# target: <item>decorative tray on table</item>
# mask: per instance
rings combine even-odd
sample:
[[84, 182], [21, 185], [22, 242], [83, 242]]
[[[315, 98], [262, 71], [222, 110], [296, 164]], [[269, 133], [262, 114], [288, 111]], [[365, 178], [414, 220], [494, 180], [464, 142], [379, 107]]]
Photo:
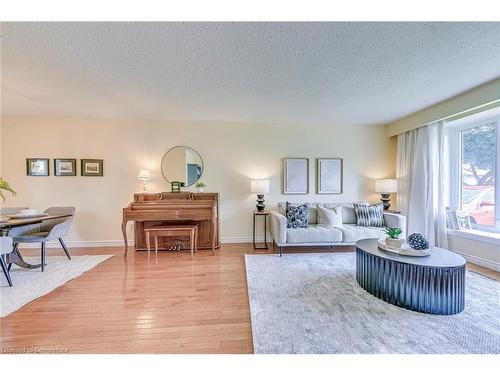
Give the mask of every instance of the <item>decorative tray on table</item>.
[[431, 254], [431, 250], [429, 249], [420, 250], [416, 250], [412, 248], [407, 244], [406, 243], [402, 244], [400, 248], [390, 246], [386, 244], [385, 239], [378, 239], [378, 247], [382, 249], [383, 250], [401, 255], [410, 256], [420, 257], [423, 256], [427, 256]]

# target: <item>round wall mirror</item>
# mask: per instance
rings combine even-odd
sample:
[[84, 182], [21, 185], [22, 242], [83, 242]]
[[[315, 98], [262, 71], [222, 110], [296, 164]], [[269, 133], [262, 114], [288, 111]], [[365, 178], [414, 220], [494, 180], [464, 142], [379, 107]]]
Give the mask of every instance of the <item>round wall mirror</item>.
[[203, 161], [199, 153], [195, 150], [186, 146], [175, 146], [166, 152], [162, 160], [161, 167], [163, 177], [170, 183], [175, 182], [180, 182], [181, 186], [190, 186], [196, 183], [201, 178], [203, 171]]

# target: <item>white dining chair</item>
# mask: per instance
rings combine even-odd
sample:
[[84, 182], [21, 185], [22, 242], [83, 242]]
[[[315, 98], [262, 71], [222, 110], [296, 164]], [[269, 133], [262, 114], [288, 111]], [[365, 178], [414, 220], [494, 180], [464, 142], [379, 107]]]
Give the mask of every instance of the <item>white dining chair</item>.
[[5, 259], [5, 256], [13, 251], [13, 239], [10, 237], [0, 237], [0, 259], [1, 267], [10, 287], [13, 285], [8, 268], [7, 267]]
[[49, 215], [72, 215], [69, 217], [53, 220], [52, 223], [57, 223], [57, 224], [61, 223], [66, 225], [60, 227], [57, 238], [61, 245], [67, 257], [71, 260], [71, 257], [63, 239], [63, 238], [67, 236], [71, 227], [74, 215], [76, 210], [75, 207], [50, 207], [43, 212]]
[[14, 244], [14, 251], [18, 251], [19, 244], [26, 243], [41, 243], [41, 270], [44, 271], [45, 267], [45, 263], [46, 243], [57, 239], [60, 243], [67, 257], [71, 260], [70, 254], [65, 244], [63, 239], [69, 232], [75, 211], [75, 207], [51, 207], [44, 211], [49, 215], [71, 215], [71, 216], [58, 219], [50, 220], [31, 226], [26, 227], [24, 230], [20, 229], [16, 232], [14, 227], [10, 233], [12, 233]]

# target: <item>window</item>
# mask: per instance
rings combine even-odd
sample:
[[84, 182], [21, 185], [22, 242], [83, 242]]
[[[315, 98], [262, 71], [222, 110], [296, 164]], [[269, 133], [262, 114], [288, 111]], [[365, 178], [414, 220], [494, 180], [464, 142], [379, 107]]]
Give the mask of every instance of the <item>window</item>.
[[500, 173], [500, 158], [499, 153], [500, 136], [499, 132], [500, 114], [500, 107], [447, 123], [449, 148], [450, 154], [449, 204], [452, 209], [466, 211], [470, 216], [472, 228], [488, 231], [500, 231], [500, 189], [497, 177]]

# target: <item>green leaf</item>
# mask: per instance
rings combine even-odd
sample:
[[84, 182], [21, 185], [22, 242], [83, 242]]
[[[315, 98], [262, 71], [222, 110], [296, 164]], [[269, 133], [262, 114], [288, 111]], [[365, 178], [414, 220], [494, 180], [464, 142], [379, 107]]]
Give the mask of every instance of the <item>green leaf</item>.
[[5, 201], [5, 195], [4, 197], [3, 191], [7, 191], [11, 193], [14, 196], [18, 195], [17, 194], [12, 188], [8, 182], [1, 177], [0, 178], [0, 197], [4, 203]]
[[398, 238], [401, 233], [402, 233], [402, 229], [401, 228], [393, 227], [389, 227], [385, 229], [385, 233], [387, 234], [389, 238], [394, 238], [394, 239]]

